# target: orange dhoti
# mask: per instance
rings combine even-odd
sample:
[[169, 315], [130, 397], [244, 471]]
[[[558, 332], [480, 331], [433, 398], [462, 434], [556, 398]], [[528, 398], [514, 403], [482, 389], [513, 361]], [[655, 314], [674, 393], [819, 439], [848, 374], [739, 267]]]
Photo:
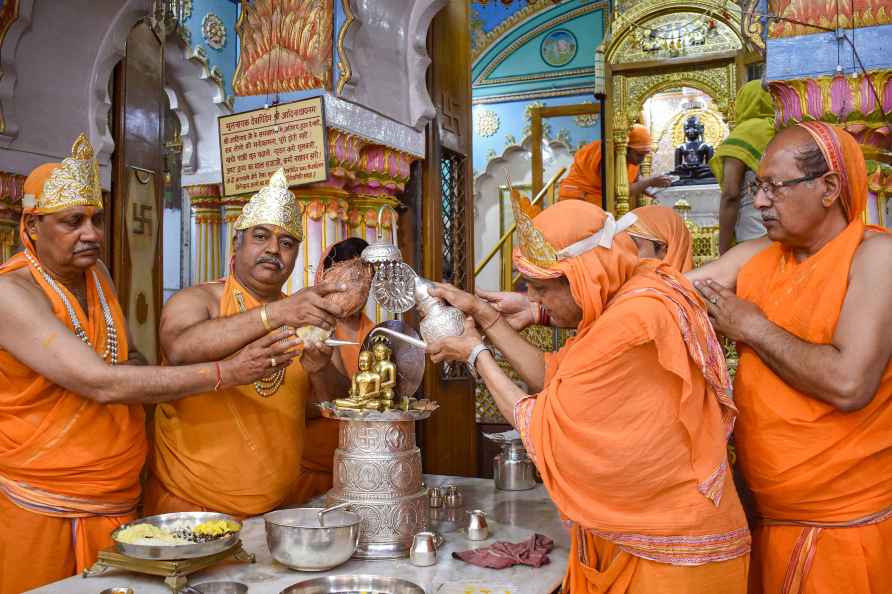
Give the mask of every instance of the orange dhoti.
[[616, 544], [583, 531], [576, 528], [571, 538], [570, 559], [567, 576], [564, 583], [564, 591], [570, 594], [736, 594], [742, 592], [747, 580], [750, 557], [746, 555], [723, 561], [692, 566], [675, 565], [651, 561], [624, 551]]
[[[253, 384], [194, 396], [158, 405], [155, 412], [155, 441], [151, 468], [153, 476], [147, 489], [144, 507], [146, 514], [185, 511], [183, 507], [227, 513], [239, 517], [258, 515], [293, 502], [304, 441], [304, 419], [306, 400], [310, 390], [308, 378], [299, 361], [295, 360], [287, 369], [283, 382], [275, 393], [265, 396], [258, 393]], [[261, 304], [230, 275], [220, 305], [220, 316], [232, 315], [241, 312], [240, 300], [248, 310]]]
[[[44, 379], [7, 352], [0, 350], [0, 594], [18, 593], [69, 576], [93, 564], [100, 549], [111, 546], [110, 532], [117, 526], [134, 518], [140, 492], [139, 477], [147, 449], [142, 405], [103, 405], [82, 397]], [[103, 353], [108, 338], [100, 297], [94, 279], [98, 280], [115, 324], [119, 352], [128, 353], [126, 324], [109, 279], [95, 267], [86, 271], [88, 312], [83, 312], [76, 298], [62, 287], [95, 351]], [[52, 303], [55, 316], [74, 331], [62, 300], [22, 254], [18, 254], [0, 268], [0, 276], [30, 266], [32, 275]]]
[[[892, 592], [892, 373], [892, 366], [887, 367], [872, 402], [856, 412], [843, 412], [788, 385], [749, 347], [741, 343], [735, 393], [740, 410], [735, 440], [738, 447], [740, 468], [753, 494], [761, 524], [755, 535], [753, 554], [753, 594], [875, 594]], [[737, 282], [737, 295], [758, 305], [770, 322], [811, 344], [830, 344], [847, 294], [852, 261], [867, 232], [860, 218], [866, 202], [866, 173], [858, 145], [852, 137], [825, 124], [814, 122], [805, 125], [821, 147], [832, 171], [846, 171], [842, 202], [850, 224], [815, 254], [800, 262], [778, 242], [757, 255], [741, 269]]]

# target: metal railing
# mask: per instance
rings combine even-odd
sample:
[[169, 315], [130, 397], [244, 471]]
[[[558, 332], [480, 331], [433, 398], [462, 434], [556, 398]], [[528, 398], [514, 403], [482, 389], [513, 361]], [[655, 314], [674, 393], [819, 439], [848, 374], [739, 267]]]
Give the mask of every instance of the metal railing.
[[[493, 248], [487, 254], [476, 266], [474, 272], [476, 278], [480, 273], [501, 249], [505, 243], [512, 235], [516, 228], [516, 221], [510, 227], [500, 238]], [[562, 176], [566, 170], [566, 167], [562, 167], [557, 171], [542, 189], [538, 193], [531, 202], [532, 205], [539, 203], [546, 194], [553, 191], [556, 183]], [[513, 282], [516, 282], [516, 277]]]

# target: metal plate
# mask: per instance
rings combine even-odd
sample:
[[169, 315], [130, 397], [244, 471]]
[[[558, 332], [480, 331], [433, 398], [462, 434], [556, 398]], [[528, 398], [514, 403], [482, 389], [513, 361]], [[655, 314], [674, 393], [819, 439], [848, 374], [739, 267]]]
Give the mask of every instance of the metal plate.
[[377, 265], [375, 274], [372, 281], [371, 289], [376, 301], [385, 309], [394, 313], [403, 313], [415, 306], [415, 279], [416, 275], [413, 269], [403, 262], [389, 262]]
[[112, 538], [118, 551], [123, 554], [137, 559], [160, 560], [190, 559], [210, 556], [227, 550], [235, 545], [239, 539], [239, 531], [232, 533], [220, 538], [201, 543], [177, 545], [155, 545], [129, 544], [121, 542], [117, 539], [117, 535], [126, 528], [142, 524], [150, 524], [164, 529], [173, 530], [185, 526], [193, 527], [204, 522], [214, 520], [228, 520], [241, 525], [234, 517], [221, 513], [199, 512], [179, 512], [146, 517], [121, 526], [112, 532]]
[[329, 576], [306, 581], [295, 584], [280, 592], [280, 594], [424, 594], [424, 589], [412, 582], [396, 578], [366, 575], [355, 576], [345, 575]]
[[[392, 352], [392, 360], [397, 366], [397, 377], [396, 392], [400, 398], [413, 397], [422, 383], [425, 366], [425, 350], [401, 340], [398, 340], [388, 337], [388, 342]], [[389, 320], [379, 324], [375, 327], [382, 327], [420, 339], [419, 334], [412, 328], [400, 320]], [[373, 328], [363, 341], [362, 350], [371, 350], [371, 339], [375, 337]], [[387, 336], [381, 333], [377, 335]]]

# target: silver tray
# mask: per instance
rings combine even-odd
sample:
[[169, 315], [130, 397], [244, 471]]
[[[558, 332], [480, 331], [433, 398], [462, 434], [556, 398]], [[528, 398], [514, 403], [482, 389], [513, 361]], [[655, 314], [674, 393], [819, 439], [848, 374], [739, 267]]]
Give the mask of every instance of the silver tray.
[[226, 514], [206, 512], [181, 512], [157, 515], [142, 518], [122, 526], [113, 531], [111, 535], [117, 549], [121, 553], [133, 558], [153, 560], [171, 560], [200, 558], [216, 554], [229, 549], [238, 542], [240, 530], [220, 538], [201, 543], [176, 545], [170, 545], [160, 544], [156, 545], [130, 544], [120, 542], [117, 537], [120, 532], [129, 527], [142, 524], [149, 524], [169, 530], [178, 528], [184, 525], [192, 527], [210, 520], [230, 520], [241, 526], [241, 522]]
[[280, 594], [424, 594], [424, 589], [412, 582], [396, 578], [368, 575], [339, 575], [323, 577], [302, 582], [293, 585], [280, 592]]

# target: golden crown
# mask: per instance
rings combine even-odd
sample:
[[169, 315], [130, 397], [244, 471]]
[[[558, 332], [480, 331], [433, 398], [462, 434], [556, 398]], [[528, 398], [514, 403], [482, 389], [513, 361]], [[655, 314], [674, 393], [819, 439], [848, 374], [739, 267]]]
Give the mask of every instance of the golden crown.
[[42, 213], [50, 213], [77, 206], [94, 206], [101, 209], [103, 205], [98, 163], [94, 155], [94, 151], [86, 135], [81, 133], [73, 144], [70, 157], [65, 158], [59, 166], [53, 170], [44, 184], [41, 193], [35, 196], [26, 195], [23, 200], [25, 208], [30, 208]]
[[534, 225], [532, 220], [538, 213], [536, 209], [527, 198], [522, 196], [519, 191], [511, 187], [510, 191], [512, 207], [516, 225], [516, 230], [519, 241], [519, 249], [524, 258], [534, 265], [544, 268], [549, 268], [558, 262], [557, 252], [548, 242], [542, 234]]
[[271, 176], [269, 184], [257, 192], [244, 207], [235, 225], [235, 230], [243, 230], [259, 225], [272, 225], [280, 227], [299, 241], [303, 241], [302, 218], [302, 211], [293, 193], [288, 190], [288, 182], [282, 167]]

